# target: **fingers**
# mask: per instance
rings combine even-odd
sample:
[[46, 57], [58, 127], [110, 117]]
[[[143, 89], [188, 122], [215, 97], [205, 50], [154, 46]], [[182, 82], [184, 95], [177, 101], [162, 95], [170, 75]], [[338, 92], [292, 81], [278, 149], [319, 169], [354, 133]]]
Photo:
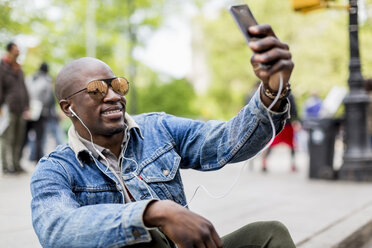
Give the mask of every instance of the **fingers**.
[[289, 59], [285, 60], [281, 59], [269, 67], [264, 67], [260, 66], [260, 64], [252, 62], [253, 68], [257, 76], [264, 81], [272, 75], [280, 71], [286, 71], [291, 72], [294, 67], [294, 65], [293, 61]]
[[183, 248], [195, 247], [199, 248], [222, 248], [222, 241], [218, 235], [212, 223], [198, 214], [192, 212], [171, 201], [158, 201], [151, 204], [145, 212], [144, 220], [146, 225], [153, 226], [158, 226], [178, 247]]
[[249, 27], [249, 28], [248, 32], [254, 37], [262, 37], [271, 36], [276, 37], [276, 36], [270, 25], [266, 24], [262, 24], [264, 25], [258, 25]]
[[202, 234], [200, 239], [196, 241], [194, 247], [201, 248], [222, 248], [222, 241], [214, 229], [213, 227], [213, 230], [209, 230], [209, 231]]
[[217, 233], [215, 229], [213, 227], [213, 231], [211, 233], [211, 237], [213, 241], [213, 242], [215, 245], [215, 247], [220, 248], [224, 247], [223, 246], [223, 243], [220, 237]]
[[190, 247], [203, 248], [222, 248], [223, 243], [221, 239], [217, 233], [213, 225], [209, 221], [205, 220], [204, 219], [203, 223], [199, 223], [199, 228], [194, 228], [194, 233], [191, 239], [191, 236], [189, 236], [188, 245], [190, 245]]
[[289, 48], [287, 44], [280, 42], [276, 37], [270, 36], [268, 36], [263, 38], [257, 39], [252, 39], [249, 43], [249, 45], [253, 52], [258, 53], [262, 53], [266, 51], [275, 47], [275, 48], [279, 48], [285, 50], [289, 50]]
[[251, 59], [251, 63], [272, 64], [276, 61], [281, 59], [288, 60], [292, 58], [291, 54], [288, 50], [284, 50], [279, 48], [274, 48], [267, 51], [268, 52], [254, 54]]
[[[200, 247], [212, 248], [222, 248], [222, 241], [212, 224], [211, 223], [208, 227], [208, 229], [205, 229], [201, 234], [201, 239], [203, 242], [203, 244], [200, 244]], [[198, 248], [199, 248], [199, 246], [197, 246]]]
[[[288, 45], [280, 41], [276, 36], [270, 25], [257, 25], [249, 28], [249, 33], [256, 38], [252, 39], [249, 43], [250, 47], [254, 53], [251, 58], [251, 62], [253, 69], [255, 73], [264, 83], [269, 81], [271, 76], [279, 71], [283, 72], [283, 79], [289, 78], [294, 66], [291, 53]], [[276, 86], [273, 88], [277, 88]]]

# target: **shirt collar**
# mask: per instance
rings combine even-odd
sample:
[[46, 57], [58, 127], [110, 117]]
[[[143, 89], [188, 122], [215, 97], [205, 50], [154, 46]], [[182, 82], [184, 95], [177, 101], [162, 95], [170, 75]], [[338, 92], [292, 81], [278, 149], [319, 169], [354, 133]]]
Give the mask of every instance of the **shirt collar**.
[[[68, 131], [68, 143], [72, 150], [74, 151], [76, 159], [77, 159], [82, 167], [83, 167], [83, 165], [80, 158], [82, 153], [86, 153], [87, 152], [93, 156], [93, 157], [98, 158], [100, 154], [95, 150], [97, 149], [101, 154], [106, 148], [103, 147], [96, 144], [94, 144], [94, 147], [90, 140], [87, 140], [81, 137], [77, 132], [73, 124], [71, 126]], [[127, 129], [129, 133], [132, 129], [138, 129], [140, 137], [143, 139], [143, 136], [140, 129], [138, 125], [134, 120], [129, 114], [125, 113], [125, 122], [127, 126], [126, 131]], [[126, 142], [126, 138], [125, 140], [126, 135], [124, 135], [123, 142]], [[96, 149], [94, 149], [95, 146]]]
[[143, 135], [142, 134], [139, 126], [138, 125], [131, 116], [127, 113], [125, 113], [125, 121], [128, 127], [128, 131], [131, 131], [131, 129], [138, 129], [140, 137], [143, 139]]

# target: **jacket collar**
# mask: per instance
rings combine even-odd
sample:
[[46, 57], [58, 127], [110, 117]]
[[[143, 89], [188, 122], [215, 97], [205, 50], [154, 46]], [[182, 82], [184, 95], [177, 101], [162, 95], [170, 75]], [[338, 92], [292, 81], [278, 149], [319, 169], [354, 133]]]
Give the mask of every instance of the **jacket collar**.
[[[76, 159], [78, 160], [81, 167], [83, 167], [83, 162], [84, 158], [86, 158], [87, 153], [92, 157], [98, 157], [98, 153], [94, 149], [92, 145], [90, 145], [90, 141], [83, 138], [78, 134], [73, 124], [71, 126], [68, 131], [68, 143], [71, 148], [75, 154]], [[128, 132], [138, 130], [139, 135], [143, 140], [143, 136], [140, 129], [138, 125], [134, 120], [129, 114], [125, 113], [125, 123], [127, 124], [127, 128]], [[102, 152], [105, 148], [100, 146], [96, 144], [94, 144], [98, 151]]]

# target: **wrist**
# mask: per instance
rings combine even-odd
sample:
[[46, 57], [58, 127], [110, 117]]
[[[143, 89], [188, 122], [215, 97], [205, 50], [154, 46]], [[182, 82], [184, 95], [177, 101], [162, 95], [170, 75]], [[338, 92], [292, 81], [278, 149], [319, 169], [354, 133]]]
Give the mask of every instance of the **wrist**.
[[145, 211], [143, 215], [143, 221], [146, 227], [158, 227], [162, 226], [163, 223], [166, 215], [167, 215], [167, 210], [166, 204], [167, 200], [156, 200], [151, 202], [147, 205], [147, 206]]
[[288, 82], [283, 88], [281, 92], [276, 91], [270, 88], [269, 85], [264, 86], [264, 84], [262, 84], [261, 89], [262, 94], [266, 97], [271, 100], [274, 100], [278, 95], [280, 93], [278, 100], [281, 100], [287, 97], [290, 93], [291, 92], [290, 83]]
[[[265, 107], [267, 108], [272, 104], [273, 100], [269, 98], [264, 94], [262, 90], [260, 90], [260, 98]], [[281, 105], [282, 101], [283, 100], [278, 100], [276, 104], [270, 109], [273, 111], [277, 111]]]

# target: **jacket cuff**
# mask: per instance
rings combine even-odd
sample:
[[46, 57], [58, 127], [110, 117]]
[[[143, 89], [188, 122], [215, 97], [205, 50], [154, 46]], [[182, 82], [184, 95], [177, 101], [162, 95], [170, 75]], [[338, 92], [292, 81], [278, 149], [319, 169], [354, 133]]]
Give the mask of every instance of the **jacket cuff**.
[[147, 228], [143, 221], [143, 215], [149, 203], [155, 201], [155, 199], [150, 199], [152, 200], [140, 201], [127, 204], [125, 211], [123, 211], [122, 220], [123, 232], [128, 241], [127, 244], [129, 245], [138, 243], [143, 242], [151, 242], [151, 237], [148, 226]]

